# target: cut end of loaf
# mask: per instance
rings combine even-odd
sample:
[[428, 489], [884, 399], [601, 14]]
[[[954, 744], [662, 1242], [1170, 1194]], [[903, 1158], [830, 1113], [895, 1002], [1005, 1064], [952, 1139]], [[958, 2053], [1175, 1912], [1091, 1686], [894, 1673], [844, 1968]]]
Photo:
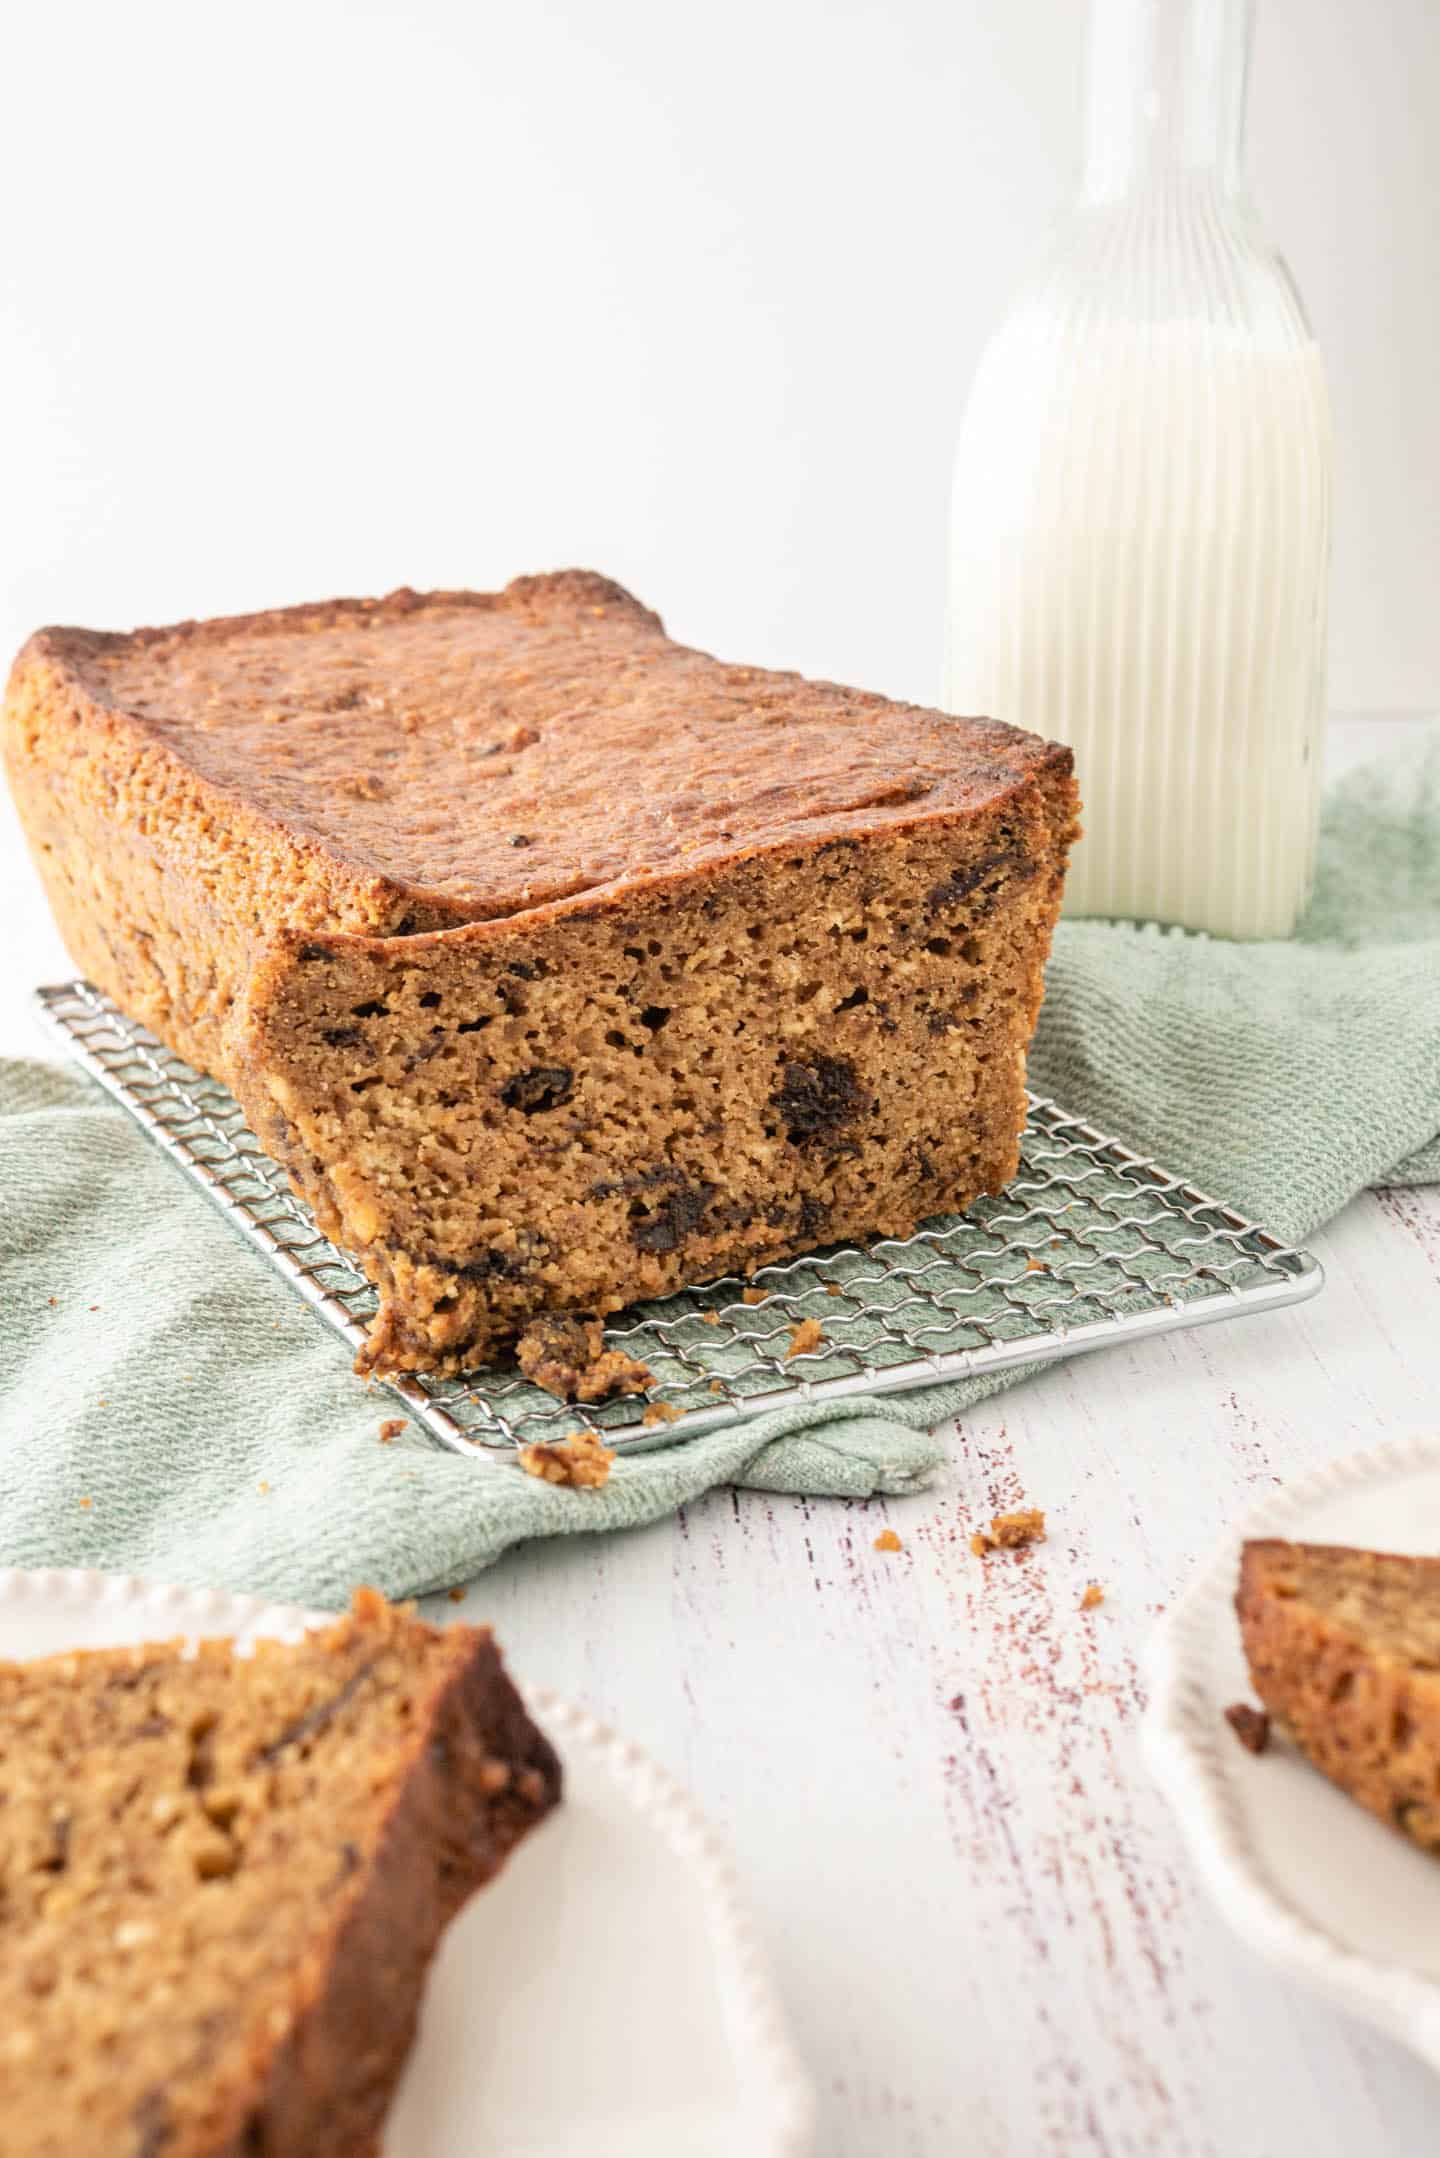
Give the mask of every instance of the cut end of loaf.
[[217, 1640], [187, 1659], [175, 1643], [71, 1655], [0, 1668], [6, 1775], [0, 1830], [0, 2032], [7, 2158], [51, 2158], [84, 2150], [190, 2158], [243, 2149], [305, 2151], [308, 2158], [348, 2158], [371, 2145], [411, 2040], [426, 1966], [445, 1922], [559, 1796], [559, 1765], [505, 1675], [489, 1633], [460, 1627], [440, 1633], [364, 1593], [350, 1617], [295, 1644], [261, 1643], [250, 1657]]
[[1276, 1540], [1255, 1540], [1244, 1545], [1236, 1604], [1251, 1680], [1267, 1712], [1316, 1768], [1375, 1815], [1432, 1852], [1440, 1852], [1440, 1559]]

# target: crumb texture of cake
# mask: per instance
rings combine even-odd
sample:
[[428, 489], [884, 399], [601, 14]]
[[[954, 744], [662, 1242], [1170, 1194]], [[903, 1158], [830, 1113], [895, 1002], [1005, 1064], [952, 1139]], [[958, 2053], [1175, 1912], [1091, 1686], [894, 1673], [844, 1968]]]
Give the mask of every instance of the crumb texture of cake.
[[532, 1322], [520, 1339], [516, 1353], [518, 1368], [533, 1384], [563, 1400], [594, 1403], [618, 1394], [640, 1394], [653, 1381], [650, 1369], [621, 1350], [605, 1347], [601, 1321], [585, 1314], [543, 1314]]
[[1069, 751], [992, 721], [957, 719], [801, 677], [727, 665], [668, 640], [655, 616], [603, 577], [569, 571], [486, 594], [396, 594], [122, 636], [53, 629], [31, 639], [13, 669], [3, 723], [10, 784], [60, 927], [78, 967], [181, 1054], [225, 1081], [332, 1239], [356, 1256], [380, 1292], [367, 1366], [453, 1372], [510, 1350], [541, 1312], [598, 1314], [833, 1242], [895, 1233], [1003, 1187], [1015, 1170], [1024, 1111], [1024, 1063], [1078, 812]]
[[1360, 1804], [1431, 1852], [1440, 1853], [1440, 1558], [1258, 1539], [1244, 1545], [1236, 1604], [1252, 1684], [1269, 1716], [1319, 1770]]
[[556, 1485], [584, 1489], [600, 1489], [607, 1485], [616, 1456], [594, 1432], [581, 1430], [568, 1434], [563, 1440], [536, 1442], [520, 1447], [518, 1459], [524, 1472], [535, 1479]]
[[988, 1531], [975, 1531], [970, 1540], [970, 1547], [975, 1556], [984, 1556], [996, 1549], [1017, 1550], [1046, 1539], [1046, 1514], [1040, 1508], [1023, 1508], [993, 1516]]
[[355, 2158], [372, 2151], [413, 2035], [427, 1966], [445, 1923], [559, 1797], [560, 1768], [504, 1671], [489, 1633], [459, 1626], [439, 1633], [361, 1591], [352, 1616], [295, 1644], [261, 1643], [251, 1658], [213, 1641], [187, 1659], [175, 1643], [0, 1665], [0, 2070], [5, 2158]]

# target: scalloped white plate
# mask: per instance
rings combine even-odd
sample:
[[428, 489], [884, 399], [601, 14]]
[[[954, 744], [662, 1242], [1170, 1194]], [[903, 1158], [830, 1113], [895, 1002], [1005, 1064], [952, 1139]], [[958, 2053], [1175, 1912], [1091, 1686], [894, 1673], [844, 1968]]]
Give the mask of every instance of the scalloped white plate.
[[1338, 1463], [1285, 1489], [1231, 1536], [1156, 1628], [1146, 1651], [1150, 1698], [1142, 1735], [1149, 1766], [1170, 1801], [1205, 1884], [1229, 1923], [1262, 1956], [1398, 2039], [1440, 2069], [1440, 1865], [1346, 1798], [1278, 1737], [1259, 1758], [1246, 1752], [1222, 1719], [1226, 1705], [1253, 1698], [1233, 1606], [1241, 1543], [1265, 1535], [1422, 1554], [1440, 1554], [1440, 1438], [1396, 1442]]
[[[527, 1703], [564, 1758], [566, 1802], [449, 1928], [431, 1974], [417, 2043], [386, 2128], [384, 2158], [445, 2158], [491, 2150], [515, 2158], [799, 2158], [812, 2147], [813, 2103], [735, 1891], [729, 1863], [686, 1795], [634, 1747], [542, 1689], [527, 1689]], [[217, 1634], [294, 1637], [323, 1616], [212, 1591], [194, 1592], [98, 1574], [0, 1572], [0, 1657], [20, 1659], [68, 1649]]]

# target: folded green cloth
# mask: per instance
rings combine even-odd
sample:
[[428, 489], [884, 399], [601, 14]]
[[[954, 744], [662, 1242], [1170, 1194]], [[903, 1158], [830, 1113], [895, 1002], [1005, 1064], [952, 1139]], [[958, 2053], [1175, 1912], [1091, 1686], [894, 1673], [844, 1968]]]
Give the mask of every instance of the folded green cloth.
[[[82, 1076], [37, 1063], [0, 1064], [0, 1563], [121, 1569], [332, 1605], [365, 1580], [398, 1597], [465, 1581], [524, 1537], [641, 1526], [721, 1482], [782, 1492], [861, 1497], [919, 1490], [944, 1454], [930, 1428], [1023, 1372], [898, 1397], [793, 1409], [617, 1464], [603, 1492], [564, 1490], [443, 1452], [412, 1427], [388, 1445], [379, 1431], [396, 1406], [350, 1374], [346, 1352], [102, 1092]], [[1152, 927], [1066, 922], [1058, 937], [1031, 1075], [1037, 1088], [1294, 1240], [1371, 1182], [1440, 1180], [1440, 729], [1337, 787], [1327, 805], [1318, 893], [1299, 938], [1245, 946]]]

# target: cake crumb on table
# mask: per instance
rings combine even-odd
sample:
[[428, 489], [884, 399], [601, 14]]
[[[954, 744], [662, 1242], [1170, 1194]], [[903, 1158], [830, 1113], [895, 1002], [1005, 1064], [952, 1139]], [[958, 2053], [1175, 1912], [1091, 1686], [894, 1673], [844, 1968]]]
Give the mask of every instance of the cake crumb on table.
[[823, 1344], [825, 1337], [819, 1320], [812, 1316], [794, 1323], [790, 1330], [790, 1344], [785, 1353], [786, 1360], [811, 1352]]
[[1270, 1734], [1270, 1719], [1268, 1713], [1245, 1702], [1235, 1702], [1222, 1712], [1239, 1742], [1252, 1754], [1261, 1755], [1268, 1746]]
[[378, 1429], [381, 1443], [389, 1444], [406, 1430], [406, 1419], [396, 1417], [383, 1421]]
[[79, 1507], [83, 1510], [90, 1510], [93, 1505], [93, 1500], [88, 1496], [82, 1496], [78, 1501]]
[[973, 1554], [981, 1558], [994, 1549], [1018, 1549], [1046, 1539], [1045, 1512], [1038, 1508], [1023, 1508], [992, 1517], [988, 1532], [978, 1531], [970, 1538], [970, 1547]]
[[615, 1456], [593, 1432], [576, 1431], [559, 1441], [533, 1443], [519, 1449], [519, 1463], [526, 1474], [551, 1484], [600, 1489], [608, 1480]]
[[650, 1369], [621, 1350], [605, 1348], [601, 1321], [585, 1314], [546, 1314], [536, 1319], [519, 1341], [515, 1357], [520, 1371], [533, 1384], [565, 1401], [597, 1402], [616, 1394], [639, 1394], [654, 1381]]
[[448, 1598], [453, 1604], [463, 1602], [466, 1593], [463, 1587], [452, 1587], [448, 1592]]
[[742, 1290], [741, 1301], [747, 1306], [756, 1306], [763, 1303], [767, 1300], [767, 1292], [752, 1285], [748, 1285]]
[[674, 1422], [680, 1419], [684, 1412], [674, 1405], [660, 1401], [655, 1401], [648, 1404], [641, 1418], [642, 1426], [653, 1427]]
[[902, 1541], [892, 1527], [887, 1527], [874, 1539], [873, 1548], [881, 1552], [898, 1552], [904, 1549]]
[[1100, 1606], [1105, 1600], [1105, 1591], [1098, 1583], [1092, 1582], [1087, 1585], [1081, 1598], [1079, 1607], [1082, 1612], [1087, 1612]]

